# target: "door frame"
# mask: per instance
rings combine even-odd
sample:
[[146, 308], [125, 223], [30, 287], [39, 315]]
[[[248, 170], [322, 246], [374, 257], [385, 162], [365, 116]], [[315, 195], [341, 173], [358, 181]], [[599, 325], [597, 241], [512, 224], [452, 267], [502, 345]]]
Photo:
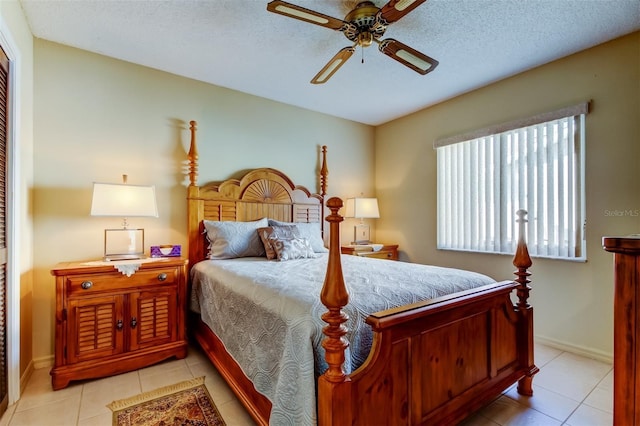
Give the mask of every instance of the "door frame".
[[10, 60], [9, 77], [9, 119], [7, 137], [7, 238], [8, 256], [6, 281], [7, 285], [7, 365], [8, 405], [14, 404], [20, 397], [20, 295], [21, 291], [20, 278], [20, 222], [19, 218], [22, 195], [18, 186], [20, 166], [20, 147], [18, 142], [20, 138], [21, 74], [22, 62], [20, 52], [3, 18], [0, 14], [0, 44]]

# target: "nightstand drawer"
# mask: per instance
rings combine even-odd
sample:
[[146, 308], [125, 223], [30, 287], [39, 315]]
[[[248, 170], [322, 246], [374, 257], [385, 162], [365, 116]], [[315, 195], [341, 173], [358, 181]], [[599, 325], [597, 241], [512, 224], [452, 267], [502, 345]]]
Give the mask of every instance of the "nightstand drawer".
[[375, 258], [394, 260], [398, 260], [398, 245], [394, 244], [383, 244], [377, 252], [373, 250], [374, 245], [359, 245], [341, 246], [341, 254], [355, 255], [355, 256]]
[[382, 251], [374, 252], [354, 252], [357, 256], [374, 258], [389, 259], [396, 260], [397, 258], [397, 252], [393, 251], [389, 251], [381, 250]]
[[170, 284], [176, 282], [178, 278], [180, 269], [177, 266], [172, 268], [167, 268], [148, 270], [139, 270], [129, 277], [117, 271], [107, 274], [103, 273], [99, 274], [73, 275], [67, 277], [67, 292], [70, 296], [76, 294], [86, 294], [104, 291], [125, 290], [129, 290], [135, 287], [151, 286], [161, 284]]

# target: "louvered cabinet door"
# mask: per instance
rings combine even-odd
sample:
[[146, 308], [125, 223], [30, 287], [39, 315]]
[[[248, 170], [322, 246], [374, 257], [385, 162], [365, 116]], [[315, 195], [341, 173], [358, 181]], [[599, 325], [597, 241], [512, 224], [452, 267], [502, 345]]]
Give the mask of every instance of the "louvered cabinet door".
[[124, 349], [124, 319], [123, 315], [124, 295], [110, 295], [108, 296], [79, 298], [68, 300], [68, 338], [66, 352], [68, 364], [94, 359], [98, 359], [122, 353]]
[[166, 286], [160, 288], [131, 294], [129, 302], [130, 310], [129, 326], [131, 335], [130, 350], [137, 350], [152, 346], [160, 345], [175, 341], [178, 333], [178, 328], [182, 321], [178, 318], [177, 309], [177, 286]]

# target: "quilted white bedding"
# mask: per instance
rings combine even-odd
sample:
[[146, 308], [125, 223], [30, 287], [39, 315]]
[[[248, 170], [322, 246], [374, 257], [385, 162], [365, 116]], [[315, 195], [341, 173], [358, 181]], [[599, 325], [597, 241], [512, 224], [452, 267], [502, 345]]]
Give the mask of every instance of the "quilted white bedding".
[[[247, 258], [201, 261], [192, 268], [191, 309], [201, 314], [202, 319], [223, 342], [227, 350], [258, 389], [272, 402], [270, 425], [316, 425], [316, 379], [327, 367], [321, 345], [323, 322], [320, 317], [326, 310], [319, 298], [325, 275], [328, 255], [323, 254], [313, 259], [301, 259], [282, 262], [270, 261], [265, 258]], [[368, 355], [372, 341], [372, 331], [363, 321], [371, 313], [496, 282], [483, 274], [454, 269], [353, 256], [342, 256], [342, 268], [350, 299], [344, 310], [349, 318], [347, 323], [349, 346], [345, 371], [350, 372], [362, 364]]]

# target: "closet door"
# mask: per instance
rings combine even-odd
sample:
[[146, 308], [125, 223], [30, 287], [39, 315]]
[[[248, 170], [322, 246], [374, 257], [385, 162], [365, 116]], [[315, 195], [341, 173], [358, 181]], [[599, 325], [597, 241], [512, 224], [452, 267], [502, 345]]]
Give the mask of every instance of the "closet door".
[[6, 236], [7, 192], [7, 149], [8, 129], [9, 79], [9, 60], [4, 51], [0, 48], [0, 416], [6, 411], [8, 400], [7, 346], [7, 303], [6, 299], [7, 291], [6, 287], [7, 281], [7, 240]]

